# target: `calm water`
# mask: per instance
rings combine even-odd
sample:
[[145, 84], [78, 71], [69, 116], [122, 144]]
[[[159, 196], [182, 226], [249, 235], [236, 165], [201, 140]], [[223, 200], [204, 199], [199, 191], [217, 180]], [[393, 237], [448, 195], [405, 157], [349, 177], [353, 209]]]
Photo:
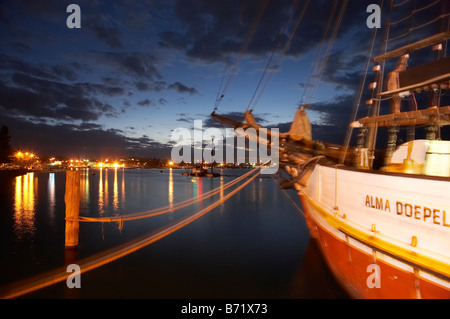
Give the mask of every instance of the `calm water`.
[[[68, 289], [63, 282], [24, 296], [34, 298], [345, 298], [346, 296], [333, 280], [309, 235], [303, 218], [278, 187], [276, 180], [269, 176], [261, 175], [240, 192], [204, 216], [174, 233], [132, 254], [81, 276], [81, 289]], [[65, 183], [65, 172], [31, 173], [2, 181], [0, 206], [1, 266], [0, 286], [68, 264], [123, 243], [172, 223], [206, 206], [225, 194], [221, 193], [201, 202], [175, 212], [136, 221], [125, 221], [122, 230], [117, 223], [80, 223], [79, 248], [73, 251], [64, 249], [65, 209], [64, 201]], [[248, 170], [222, 170], [222, 177], [194, 179], [181, 174], [183, 170], [151, 170], [104, 169], [81, 171], [81, 198], [80, 215], [94, 217], [124, 215], [173, 204], [199, 195], [225, 184]], [[294, 192], [288, 192], [294, 201], [299, 202]]]

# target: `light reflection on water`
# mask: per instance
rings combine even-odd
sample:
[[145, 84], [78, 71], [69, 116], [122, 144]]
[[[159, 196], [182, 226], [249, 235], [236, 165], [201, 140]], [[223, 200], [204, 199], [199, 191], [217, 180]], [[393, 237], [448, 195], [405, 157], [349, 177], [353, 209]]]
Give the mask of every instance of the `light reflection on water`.
[[[168, 200], [170, 209], [173, 209], [174, 194], [173, 183], [173, 171], [171, 167], [169, 170], [169, 174], [168, 191]], [[173, 211], [170, 211], [169, 216], [169, 220], [172, 220], [173, 218]]]
[[[181, 294], [189, 295], [200, 284], [199, 290], [208, 293], [212, 288], [217, 294], [222, 288], [222, 282], [230, 286], [229, 296], [234, 296], [234, 287], [240, 286], [251, 296], [259, 296], [262, 285], [270, 288], [266, 296], [279, 296], [296, 272], [309, 237], [305, 226], [296, 212], [289, 212], [290, 206], [269, 177], [256, 179], [230, 200], [222, 203], [217, 209], [176, 234], [170, 236], [136, 255], [135, 259], [124, 259], [123, 264], [143, 271], [136, 271], [137, 280], [130, 272], [101, 270], [94, 277], [105, 275], [110, 280], [115, 279], [130, 283], [123, 291], [123, 295], [134, 292], [136, 296], [160, 297], [161, 286], [171, 285]], [[6, 275], [0, 281], [4, 283], [31, 275], [29, 265], [40, 265], [40, 269], [32, 270], [37, 273], [60, 266], [60, 261], [64, 254], [64, 189], [65, 172], [33, 173], [17, 177], [11, 183], [11, 204], [2, 209], [11, 212], [11, 226], [0, 225], [0, 233], [7, 230], [17, 243], [12, 253], [4, 249], [5, 262], [0, 268]], [[196, 178], [181, 175], [181, 170], [146, 170], [106, 169], [81, 170], [80, 202], [80, 215], [93, 217], [123, 215], [168, 205], [172, 207], [179, 202], [224, 185], [244, 172], [224, 170], [220, 178]], [[181, 214], [197, 211], [228, 194], [222, 190], [215, 197], [191, 206], [184, 212], [175, 211], [163, 216], [126, 223], [119, 233], [117, 224], [80, 223], [80, 237], [79, 258], [89, 256], [127, 241], [179, 218]], [[138, 290], [131, 283], [149, 280], [156, 286], [154, 291], [148, 287]], [[192, 286], [181, 284], [185, 279], [186, 271], [188, 276], [199, 274]], [[102, 296], [107, 291], [93, 282], [89, 289], [98, 289], [98, 295]], [[243, 280], [241, 274], [251, 273], [254, 280]], [[25, 240], [31, 238], [37, 243], [31, 247]], [[150, 275], [145, 275], [148, 267], [153, 270]], [[271, 285], [278, 287], [274, 291]], [[215, 283], [210, 283], [211, 277]]]
[[125, 171], [126, 170], [122, 169], [122, 173], [121, 190], [121, 209], [124, 209], [125, 195]]
[[219, 211], [221, 215], [222, 214], [224, 213], [224, 204], [223, 200], [224, 196], [223, 183], [223, 175], [221, 175], [220, 178], [220, 199], [221, 203], [219, 207], [220, 207]]
[[108, 171], [109, 171], [106, 167], [104, 172], [105, 176], [104, 181], [104, 197], [103, 201], [104, 205], [104, 209], [107, 209], [108, 207], [108, 201], [109, 197], [108, 192], [109, 189], [108, 184]]
[[25, 175], [16, 177], [15, 181], [14, 212], [14, 227], [18, 240], [25, 236], [34, 235], [36, 230], [35, 225], [35, 216], [34, 212], [35, 206], [35, 192], [37, 192], [37, 187], [35, 190], [35, 181], [36, 183], [38, 178], [34, 179], [34, 173], [28, 173]]
[[80, 199], [81, 203], [89, 204], [89, 170], [84, 170], [86, 171], [81, 171], [80, 182]]
[[100, 168], [99, 175], [99, 184], [98, 203], [98, 207], [99, 215], [102, 216], [104, 215], [104, 200], [103, 181], [103, 175], [102, 177], [103, 172], [103, 168]]
[[117, 172], [117, 168], [114, 168], [114, 175], [113, 194], [113, 205], [114, 213], [117, 214], [119, 213], [119, 202], [118, 191]]
[[53, 224], [55, 220], [55, 173], [49, 173], [48, 184], [48, 192], [49, 212], [49, 221]]
[[[207, 191], [211, 188], [225, 185], [223, 175], [214, 182], [201, 178], [181, 177], [180, 171], [173, 169], [148, 171], [128, 170], [117, 168], [112, 169], [102, 168], [97, 170], [87, 169], [80, 170], [80, 215], [93, 217], [121, 215], [168, 205], [172, 207], [179, 201], [203, 195], [205, 186]], [[14, 198], [13, 209], [14, 236], [20, 240], [26, 236], [31, 240], [35, 234], [36, 228], [36, 213], [39, 209], [45, 216], [44, 223], [56, 227], [55, 223], [64, 218], [64, 207], [63, 203], [65, 183], [65, 172], [50, 172], [48, 173], [29, 173], [25, 175], [14, 177], [13, 182], [13, 194]], [[169, 215], [169, 220], [173, 220], [174, 214], [172, 211]], [[203, 203], [198, 203], [196, 207], [203, 208]], [[44, 184], [38, 186], [39, 177]], [[224, 197], [223, 189], [220, 193], [220, 198]], [[220, 206], [221, 213], [224, 208], [223, 202]]]
[[[178, 202], [189, 198], [202, 196], [204, 192], [217, 187], [221, 187], [230, 180], [236, 177], [222, 176], [218, 178], [182, 177], [180, 171], [171, 168], [163, 171], [143, 172], [135, 170], [115, 169], [100, 168], [99, 170], [80, 170], [80, 215], [92, 217], [123, 215], [140, 211], [164, 206], [168, 204], [172, 208]], [[64, 188], [61, 184], [65, 178], [65, 172], [52, 172], [48, 173], [29, 173], [25, 175], [16, 177], [14, 181], [14, 232], [16, 239], [20, 240], [26, 236], [32, 239], [36, 231], [36, 207], [38, 202], [40, 209], [45, 216], [45, 223], [52, 226], [49, 231], [54, 232], [57, 223], [64, 219], [64, 207], [57, 203], [64, 195]], [[259, 187], [255, 184], [248, 187], [246, 198], [249, 205], [257, 208], [264, 197], [263, 186]], [[41, 188], [42, 194], [38, 196], [38, 176], [42, 176], [42, 182], [46, 181], [45, 188]], [[223, 200], [217, 209], [220, 216], [225, 214], [225, 204]], [[198, 202], [192, 209], [200, 210], [209, 203]], [[165, 218], [171, 222], [179, 213], [170, 212]], [[222, 187], [217, 197], [222, 200], [225, 195]], [[256, 184], [263, 182], [260, 178], [255, 180]]]

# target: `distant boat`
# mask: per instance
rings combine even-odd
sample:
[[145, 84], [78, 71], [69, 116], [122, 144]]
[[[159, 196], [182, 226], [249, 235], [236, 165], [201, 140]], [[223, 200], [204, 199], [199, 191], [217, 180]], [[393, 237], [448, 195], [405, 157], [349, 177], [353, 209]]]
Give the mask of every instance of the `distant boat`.
[[211, 172], [208, 172], [208, 170], [201, 167], [202, 168], [194, 168], [190, 171], [192, 172], [185, 172], [181, 174], [183, 175], [200, 177], [217, 177], [221, 175], [218, 173], [214, 173], [211, 169]]

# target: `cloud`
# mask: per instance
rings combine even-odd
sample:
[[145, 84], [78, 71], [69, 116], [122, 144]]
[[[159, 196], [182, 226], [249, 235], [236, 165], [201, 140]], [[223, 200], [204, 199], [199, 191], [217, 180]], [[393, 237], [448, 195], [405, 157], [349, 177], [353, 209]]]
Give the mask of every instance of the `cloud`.
[[332, 83], [336, 85], [336, 89], [357, 91], [360, 83], [363, 77], [368, 57], [358, 53], [348, 56], [344, 50], [340, 50], [334, 52], [329, 55], [327, 65], [326, 65], [322, 79], [327, 82]]
[[27, 45], [21, 42], [15, 41], [16, 42], [11, 42], [10, 45], [13, 50], [18, 53], [29, 53], [31, 50], [30, 46]]
[[96, 94], [100, 94], [112, 97], [115, 96], [125, 95], [125, 90], [123, 87], [115, 86], [111, 86], [107, 85], [85, 82], [83, 83], [75, 83], [74, 85], [79, 87], [83, 89], [85, 93]]
[[131, 77], [136, 77], [149, 80], [162, 79], [162, 73], [157, 69], [159, 59], [154, 55], [150, 53], [138, 52], [106, 52], [97, 51], [89, 53], [92, 58], [93, 57], [95, 62], [105, 66], [111, 67], [115, 71], [123, 76], [127, 75]]
[[11, 71], [18, 72], [39, 78], [54, 79], [54, 80], [58, 79], [58, 76], [52, 72], [52, 70], [45, 66], [32, 63], [29, 63], [17, 58], [2, 54], [0, 54], [0, 69], [2, 72]]
[[182, 49], [186, 47], [188, 45], [189, 41], [188, 39], [184, 37], [181, 33], [168, 30], [164, 31], [159, 34], [160, 39], [159, 44], [161, 47], [178, 49]]
[[105, 26], [95, 19], [89, 19], [86, 24], [87, 28], [91, 29], [97, 38], [97, 39], [106, 44], [113, 49], [120, 49], [123, 45], [120, 39], [120, 32], [116, 28]]
[[198, 92], [195, 88], [191, 87], [187, 87], [187, 86], [179, 82], [175, 82], [175, 83], [169, 85], [168, 87], [169, 89], [173, 89], [180, 93], [188, 93], [192, 95], [194, 94], [198, 94]]
[[[79, 1], [78, 3], [81, 9], [81, 13], [82, 29], [91, 31], [92, 33], [99, 42], [104, 43], [111, 48], [116, 49], [122, 48], [123, 44], [120, 38], [122, 33], [116, 27], [120, 20], [116, 21], [111, 14], [113, 11], [110, 4], [104, 3], [100, 1]], [[27, 15], [33, 19], [33, 22], [37, 20], [43, 20], [47, 23], [52, 23], [56, 27], [60, 24], [64, 23], [69, 13], [66, 13], [67, 6], [74, 2], [69, 0], [24, 1], [23, 1], [17, 0], [18, 10], [26, 11]], [[24, 25], [22, 22], [18, 24]], [[25, 27], [29, 28], [29, 25]]]
[[57, 156], [78, 156], [91, 158], [135, 156], [169, 158], [171, 149], [171, 144], [160, 143], [146, 136], [136, 137], [129, 137], [125, 135], [123, 131], [115, 129], [104, 129], [102, 125], [93, 123], [69, 124], [61, 124], [51, 125], [47, 123], [35, 123], [20, 118], [16, 118], [9, 116], [5, 116], [2, 123], [7, 125], [10, 131], [12, 147], [16, 148], [19, 147], [32, 150], [36, 152], [40, 155]]
[[[208, 62], [228, 60], [231, 55], [241, 53], [243, 49], [247, 54], [258, 55], [271, 53], [276, 47], [280, 48], [285, 45], [307, 1], [280, 0], [272, 1], [249, 0], [245, 1], [238, 0], [220, 1], [196, 0], [176, 0], [175, 5], [175, 19], [182, 28], [178, 27], [164, 30], [159, 33], [159, 43], [160, 47], [182, 50], [186, 56]], [[299, 56], [317, 45], [322, 37], [332, 10], [332, 3], [320, 1], [310, 1], [306, 13], [299, 23], [285, 54], [292, 56]], [[351, 0], [347, 8], [338, 37], [342, 36], [349, 29], [359, 24], [360, 28], [365, 27], [366, 13], [366, 7], [371, 1]], [[337, 10], [341, 9], [339, 4]]]
[[322, 101], [310, 104], [308, 110], [319, 112], [322, 120], [320, 125], [327, 126], [333, 126], [338, 128], [347, 127], [349, 121], [353, 106], [355, 98], [353, 94], [345, 94], [326, 101]]
[[136, 87], [139, 91], [146, 91], [150, 88], [149, 87], [148, 83], [139, 81], [135, 83]]
[[116, 96], [124, 93], [121, 87], [113, 87], [101, 84], [85, 83], [71, 83], [66, 81], [75, 79], [77, 75], [71, 66], [56, 64], [52, 66], [46, 65], [37, 66], [9, 56], [3, 56], [2, 62], [0, 62], [3, 78], [0, 82], [0, 106], [7, 110], [25, 116], [50, 118], [64, 120], [76, 120], [89, 121], [96, 120], [103, 115], [108, 117], [115, 116], [115, 109], [106, 102], [99, 99], [97, 95]]
[[152, 100], [146, 99], [144, 100], [142, 100], [137, 103], [138, 105], [143, 106], [154, 106], [154, 102]]
[[150, 82], [142, 81], [136, 81], [135, 83], [135, 87], [140, 91], [148, 91], [159, 92], [166, 89], [167, 87], [167, 83], [164, 81], [154, 81]]
[[191, 123], [194, 121], [191, 119], [181, 118], [177, 118], [176, 121], [181, 122]]
[[150, 82], [142, 81], [136, 81], [135, 84], [136, 89], [140, 91], [148, 91], [159, 92], [167, 89], [174, 90], [180, 93], [198, 94], [198, 90], [193, 87], [189, 87], [185, 85], [178, 81], [173, 83], [169, 85], [164, 81], [159, 80], [161, 81], [154, 81]]
[[65, 65], [59, 64], [57, 65], [53, 65], [51, 68], [51, 69], [53, 73], [54, 74], [60, 78], [65, 79], [70, 81], [74, 81], [77, 77], [77, 75], [73, 68], [68, 65]]

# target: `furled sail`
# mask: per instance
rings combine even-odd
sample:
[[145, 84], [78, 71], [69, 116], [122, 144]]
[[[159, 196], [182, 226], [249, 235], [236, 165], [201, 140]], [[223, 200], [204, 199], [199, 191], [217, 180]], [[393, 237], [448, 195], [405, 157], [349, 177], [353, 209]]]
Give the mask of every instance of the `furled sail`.
[[[308, 141], [312, 140], [311, 125], [308, 116], [306, 112], [306, 107], [300, 106], [297, 110], [289, 131], [284, 133], [279, 133], [280, 138], [289, 138], [297, 141], [304, 140]], [[244, 119], [246, 123], [244, 127], [252, 127], [258, 130], [258, 129], [263, 128], [257, 123], [251, 110], [245, 111]]]
[[291, 139], [296, 140], [312, 140], [311, 125], [308, 116], [306, 112], [306, 107], [299, 107], [296, 113], [290, 129], [287, 134]]

